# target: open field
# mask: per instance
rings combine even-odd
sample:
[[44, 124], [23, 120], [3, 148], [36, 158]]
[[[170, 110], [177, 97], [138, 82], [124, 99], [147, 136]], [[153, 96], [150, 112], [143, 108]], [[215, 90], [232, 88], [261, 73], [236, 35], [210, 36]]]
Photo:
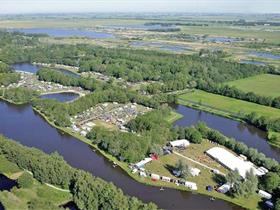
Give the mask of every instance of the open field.
[[279, 118], [280, 116], [280, 110], [275, 108], [264, 106], [257, 104], [240, 100], [228, 97], [222, 96], [216, 94], [208, 93], [204, 91], [199, 90], [195, 90], [195, 91], [188, 93], [179, 96], [179, 103], [183, 105], [188, 105], [188, 103], [191, 103], [196, 104], [199, 106], [205, 106], [209, 108], [215, 109], [219, 111], [224, 112], [232, 113], [233, 115], [248, 114], [252, 112], [256, 112], [261, 115], [272, 118]]
[[231, 86], [233, 86], [245, 92], [253, 92], [260, 95], [267, 96], [277, 97], [280, 96], [280, 77], [279, 75], [265, 74], [261, 74], [263, 75], [259, 75], [247, 78], [225, 83]]

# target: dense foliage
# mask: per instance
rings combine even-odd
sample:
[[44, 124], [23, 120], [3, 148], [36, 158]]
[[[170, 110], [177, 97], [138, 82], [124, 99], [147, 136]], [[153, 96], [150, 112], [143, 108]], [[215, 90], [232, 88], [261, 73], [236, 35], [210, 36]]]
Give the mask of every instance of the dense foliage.
[[38, 78], [39, 80], [43, 80], [44, 81], [58, 83], [64, 86], [68, 86], [81, 87], [84, 89], [94, 91], [97, 87], [98, 85], [96, 80], [91, 78], [74, 77], [63, 73], [56, 70], [46, 68], [42, 68], [37, 72]]
[[0, 95], [5, 99], [6, 99], [15, 103], [26, 103], [30, 102], [34, 99], [39, 96], [39, 93], [36, 91], [26, 88], [9, 88], [11, 89], [7, 89], [0, 91]]
[[[113, 185], [93, 176], [86, 172], [72, 168], [63, 159], [63, 158], [56, 153], [49, 155], [46, 154], [37, 149], [25, 147], [13, 141], [7, 139], [0, 135], [0, 154], [2, 155], [10, 161], [17, 164], [20, 167], [28, 170], [32, 172], [35, 179], [43, 183], [49, 183], [67, 189], [69, 188], [73, 196], [74, 201], [80, 210], [87, 209], [144, 209], [148, 210], [157, 208], [154, 204], [144, 204], [135, 198], [125, 196], [122, 191]], [[32, 205], [38, 205], [35, 201]]]

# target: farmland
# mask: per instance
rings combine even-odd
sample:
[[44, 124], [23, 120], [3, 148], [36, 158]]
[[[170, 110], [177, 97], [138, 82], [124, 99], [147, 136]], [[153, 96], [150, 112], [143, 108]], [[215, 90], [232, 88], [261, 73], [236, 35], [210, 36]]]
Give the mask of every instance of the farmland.
[[264, 106], [253, 103], [240, 100], [223, 96], [218, 95], [198, 90], [195, 90], [195, 91], [181, 95], [179, 98], [179, 103], [183, 105], [187, 105], [187, 103], [191, 103], [210, 108], [216, 109], [220, 111], [225, 112], [231, 113], [235, 115], [244, 114], [248, 114], [252, 112], [256, 112], [262, 115], [267, 117], [274, 118], [280, 117], [280, 110], [275, 108], [269, 107]]
[[276, 97], [280, 96], [280, 76], [276, 75], [268, 74], [261, 74], [263, 75], [259, 75], [247, 78], [225, 83], [231, 86], [233, 86], [245, 92], [253, 92], [260, 95], [267, 96]]

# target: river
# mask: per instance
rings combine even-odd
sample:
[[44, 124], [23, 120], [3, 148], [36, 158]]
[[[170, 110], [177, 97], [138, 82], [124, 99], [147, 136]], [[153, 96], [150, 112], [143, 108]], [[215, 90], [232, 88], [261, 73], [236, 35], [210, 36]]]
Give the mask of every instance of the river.
[[155, 202], [160, 208], [169, 209], [212, 210], [241, 210], [242, 208], [221, 200], [210, 201], [209, 197], [188, 192], [184, 192], [172, 189], [165, 189], [164, 191], [160, 191], [158, 187], [147, 186], [139, 183], [131, 178], [122, 170], [118, 167], [114, 168], [110, 162], [97, 152], [94, 152], [88, 145], [67, 134], [61, 132], [49, 125], [41, 116], [34, 112], [31, 106], [29, 105], [16, 106], [0, 100], [0, 133], [19, 142], [24, 145], [40, 149], [47, 153], [51, 153], [57, 151], [72, 166], [89, 172], [107, 181], [110, 181], [123, 190], [125, 194], [137, 197], [145, 202]]
[[280, 162], [280, 149], [272, 146], [268, 144], [267, 139], [267, 133], [251, 125], [226, 118], [209, 113], [202, 111], [196, 110], [182, 105], [178, 105], [174, 107], [178, 113], [180, 113], [184, 117], [175, 122], [175, 125], [182, 126], [187, 126], [194, 125], [201, 121], [205, 122], [208, 126], [214, 129], [218, 130], [226, 136], [235, 138], [236, 140], [244, 142], [247, 146], [255, 148], [259, 151], [263, 153], [268, 157], [273, 158]]

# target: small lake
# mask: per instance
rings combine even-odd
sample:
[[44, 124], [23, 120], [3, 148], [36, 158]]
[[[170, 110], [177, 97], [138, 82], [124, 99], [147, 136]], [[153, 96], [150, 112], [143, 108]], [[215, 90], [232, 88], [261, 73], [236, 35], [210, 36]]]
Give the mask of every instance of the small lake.
[[[13, 187], [17, 186], [17, 182], [14, 180], [12, 180], [2, 174], [0, 174], [0, 191], [4, 191], [5, 190], [10, 191]], [[0, 208], [1, 210], [1, 206]]]
[[104, 32], [98, 32], [91, 30], [82, 29], [54, 28], [18, 28], [14, 29], [8, 29], [9, 32], [19, 32], [27, 34], [46, 34], [52, 37], [83, 37], [95, 39], [102, 39], [115, 38], [115, 36], [113, 34]]
[[249, 55], [257, 57], [270, 59], [275, 60], [280, 60], [280, 55], [278, 55], [266, 52], [261, 52], [253, 51], [249, 53]]
[[160, 24], [146, 25], [148, 24], [116, 24], [114, 25], [104, 25], [103, 27], [107, 28], [116, 29], [127, 29], [144, 30], [159, 30], [164, 29], [162, 30], [170, 29], [174, 29], [178, 27], [172, 26], [167, 26]]
[[61, 93], [57, 93], [49, 94], [41, 95], [40, 98], [49, 99], [53, 99], [57, 100], [61, 102], [67, 102], [72, 101], [79, 97], [79, 95], [75, 93], [71, 92], [63, 92]]
[[249, 124], [243, 123], [226, 118], [209, 113], [202, 111], [196, 110], [185, 106], [179, 105], [176, 105], [174, 109], [184, 117], [175, 122], [175, 125], [182, 126], [189, 126], [197, 124], [200, 121], [205, 122], [209, 127], [217, 130], [229, 137], [232, 137], [239, 141], [243, 142], [248, 146], [254, 148], [263, 153], [268, 157], [273, 158], [280, 162], [280, 149], [272, 146], [268, 144], [267, 139], [267, 133]]
[[[41, 66], [36, 65], [28, 63], [17, 63], [12, 65], [12, 68], [19, 71], [27, 72], [35, 74], [41, 69]], [[50, 68], [61, 72], [65, 74], [66, 75], [72, 76], [73, 77], [77, 77], [77, 78], [81, 76], [75, 73], [64, 69], [62, 69], [52, 68], [52, 67]]]
[[130, 43], [130, 46], [137, 47], [155, 47], [162, 50], [177, 52], [181, 52], [193, 50], [189, 47], [181, 45], [176, 45], [165, 43], [153, 42], [149, 42], [135, 41]]
[[205, 38], [205, 41], [212, 42], [228, 43], [235, 42], [239, 41], [239, 40], [235, 38], [219, 37], [209, 37]]
[[265, 66], [266, 64], [266, 63], [258, 61], [248, 60], [240, 60], [240, 63], [245, 64], [249, 64], [258, 65]]
[[169, 209], [185, 209], [187, 208], [193, 210], [215, 210], [219, 209], [226, 210], [241, 210], [242, 208], [224, 201], [217, 199], [213, 202], [211, 201], [209, 197], [189, 192], [172, 189], [166, 189], [162, 191], [157, 187], [150, 186], [142, 184], [134, 180], [126, 174], [123, 170], [118, 167], [114, 168], [112, 162], [110, 162], [98, 152], [94, 152], [93, 149], [84, 143], [71, 136], [61, 132], [49, 125], [41, 116], [34, 112], [31, 106], [29, 105], [16, 106], [0, 100], [0, 114], [1, 118], [0, 123], [0, 133], [19, 142], [24, 145], [40, 149], [47, 153], [51, 153], [56, 151], [72, 166], [86, 171], [107, 181], [112, 182], [117, 186], [121, 188], [125, 194], [137, 197], [145, 202], [155, 202], [160, 208]]

